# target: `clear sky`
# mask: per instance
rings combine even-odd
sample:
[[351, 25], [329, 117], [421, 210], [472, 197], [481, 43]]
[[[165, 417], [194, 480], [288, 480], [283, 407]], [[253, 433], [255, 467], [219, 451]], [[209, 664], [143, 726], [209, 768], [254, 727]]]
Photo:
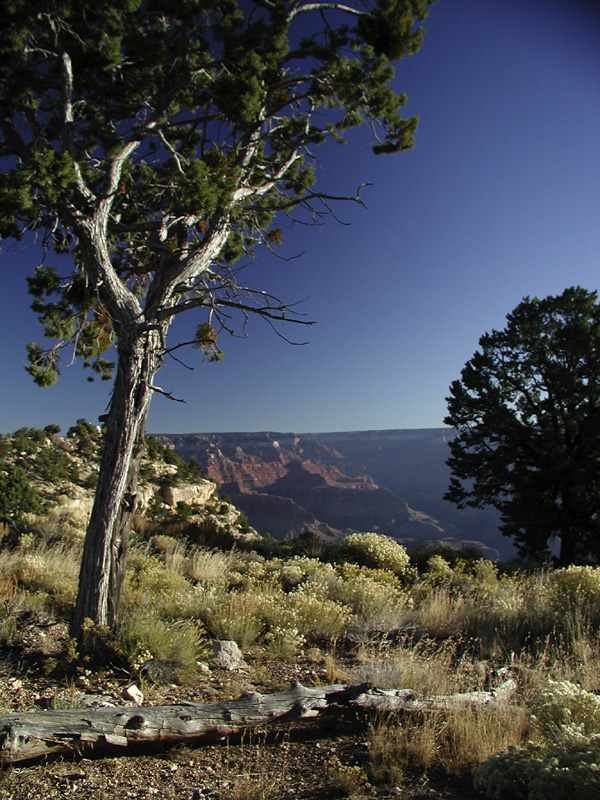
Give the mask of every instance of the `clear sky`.
[[[307, 329], [287, 329], [286, 334], [311, 343], [299, 348], [285, 343], [258, 319], [249, 325], [247, 338], [221, 340], [226, 357], [221, 364], [202, 364], [193, 353], [187, 360], [195, 372], [167, 362], [156, 383], [187, 401], [179, 404], [157, 395], [148, 422], [149, 432], [215, 432], [266, 430], [308, 432], [442, 426], [447, 389], [476, 349], [483, 332], [504, 326], [505, 317], [526, 295], [542, 297], [578, 283], [589, 290], [600, 290], [600, 11], [595, 3], [575, 0], [441, 0], [431, 11], [422, 51], [397, 65], [396, 86], [408, 94], [407, 113], [421, 117], [415, 150], [392, 156], [372, 156], [367, 131], [355, 132], [348, 145], [321, 147], [318, 186], [326, 192], [352, 194], [363, 181], [374, 183], [363, 194], [367, 209], [348, 205], [338, 211], [346, 226], [330, 218], [320, 229], [285, 228], [281, 254], [295, 259], [282, 262], [259, 252], [248, 273], [253, 283], [291, 302], [302, 300], [301, 310], [317, 324]], [[57, 422], [65, 430], [80, 416], [95, 422], [109, 401], [110, 383], [88, 384], [80, 367], [65, 364], [58, 385], [40, 390], [23, 369], [26, 342], [41, 339], [24, 280], [40, 257], [35, 247], [3, 242], [0, 258], [0, 432]], [[192, 319], [172, 333], [185, 336]]]

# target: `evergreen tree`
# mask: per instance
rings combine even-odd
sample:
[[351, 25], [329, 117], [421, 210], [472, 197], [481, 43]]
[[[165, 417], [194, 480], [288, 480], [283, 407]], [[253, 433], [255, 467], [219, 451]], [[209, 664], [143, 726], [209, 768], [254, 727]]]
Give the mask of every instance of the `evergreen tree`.
[[31, 485], [24, 470], [20, 466], [9, 465], [4, 472], [0, 472], [0, 522], [7, 523], [18, 521], [21, 516], [26, 513], [38, 513], [41, 509], [41, 499], [39, 494]]
[[538, 559], [549, 556], [549, 545], [554, 539], [560, 541], [560, 564], [600, 559], [600, 309], [596, 293], [575, 286], [558, 295], [539, 300], [526, 298], [508, 317], [505, 329], [485, 334], [479, 341], [480, 348], [462, 370], [461, 379], [451, 383], [446, 422], [460, 433], [450, 444], [452, 478], [446, 498], [461, 507], [493, 505], [501, 512], [502, 532], [513, 539], [522, 555]]
[[418, 50], [431, 0], [252, 0], [243, 3], [232, 0], [14, 0], [0, 9], [0, 153], [4, 170], [0, 180], [0, 236], [20, 238], [27, 231], [36, 231], [48, 252], [72, 255], [73, 272], [63, 275], [47, 256], [28, 281], [34, 307], [52, 346], [28, 345], [29, 371], [38, 385], [49, 386], [59, 377], [61, 350], [69, 345], [93, 374], [112, 380], [111, 346], [117, 344], [118, 360], [95, 501], [86, 538], [72, 633], [77, 635], [86, 616], [101, 625], [116, 621], [148, 407], [154, 391], [169, 394], [155, 383], [156, 373], [173, 348], [166, 345], [169, 326], [178, 314], [195, 310], [199, 322], [194, 342], [211, 361], [221, 358], [218, 335], [231, 327], [231, 313], [257, 313], [273, 324], [293, 317], [292, 311], [270, 293], [241, 285], [236, 261], [259, 245], [275, 248], [281, 240], [277, 212], [312, 220], [338, 200], [314, 188], [314, 148], [328, 140], [343, 141], [350, 129], [367, 121], [373, 127], [375, 153], [391, 153], [411, 147], [417, 120], [400, 115], [406, 97], [392, 90], [393, 61]]

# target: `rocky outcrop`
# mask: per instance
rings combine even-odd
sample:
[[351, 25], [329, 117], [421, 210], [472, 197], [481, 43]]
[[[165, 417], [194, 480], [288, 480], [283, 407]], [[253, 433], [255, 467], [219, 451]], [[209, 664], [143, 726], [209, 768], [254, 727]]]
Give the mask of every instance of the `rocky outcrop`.
[[183, 503], [187, 505], [201, 507], [205, 506], [214, 495], [216, 490], [215, 482], [208, 480], [203, 480], [196, 484], [189, 484], [185, 483], [174, 486], [169, 486], [165, 485], [160, 488], [160, 494], [164, 503], [172, 508], [176, 508], [178, 503]]

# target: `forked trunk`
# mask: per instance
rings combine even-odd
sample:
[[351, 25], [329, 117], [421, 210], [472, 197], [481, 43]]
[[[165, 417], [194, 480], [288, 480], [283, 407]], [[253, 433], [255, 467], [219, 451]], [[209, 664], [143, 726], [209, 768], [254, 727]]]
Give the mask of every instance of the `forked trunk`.
[[81, 641], [83, 621], [89, 619], [97, 625], [113, 627], [117, 623], [124, 573], [130, 524], [136, 505], [137, 478], [144, 447], [144, 431], [151, 398], [153, 378], [161, 364], [161, 331], [146, 331], [132, 340], [119, 340], [117, 373], [107, 421], [103, 452], [95, 498], [85, 539], [80, 573], [78, 595], [71, 625], [71, 635]]

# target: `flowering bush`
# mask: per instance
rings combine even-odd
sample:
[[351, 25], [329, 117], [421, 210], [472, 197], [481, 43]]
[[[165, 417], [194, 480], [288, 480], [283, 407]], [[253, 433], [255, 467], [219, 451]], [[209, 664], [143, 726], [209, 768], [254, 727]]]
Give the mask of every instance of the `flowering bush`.
[[266, 633], [264, 638], [269, 648], [271, 655], [277, 657], [291, 657], [296, 655], [302, 648], [306, 641], [304, 636], [297, 628], [291, 627], [283, 627], [275, 626]]
[[577, 612], [583, 610], [592, 617], [597, 617], [600, 609], [600, 567], [584, 566], [577, 566], [573, 565], [556, 571], [550, 575], [545, 591], [546, 600], [552, 610], [560, 612]]
[[572, 741], [582, 741], [581, 737], [587, 738], [600, 734], [600, 697], [581, 688], [567, 681], [550, 681], [548, 687], [541, 692], [533, 709], [532, 720], [546, 739], [550, 741], [554, 740], [558, 737]]
[[341, 603], [314, 594], [313, 590], [305, 585], [301, 585], [298, 589], [287, 595], [287, 606], [293, 610], [297, 623], [297, 627], [308, 637], [314, 637], [320, 639], [335, 639], [341, 635], [351, 622], [352, 616], [350, 609]]
[[368, 533], [352, 533], [344, 539], [342, 548], [344, 556], [347, 560], [373, 568], [389, 570], [398, 576], [407, 577], [410, 573], [410, 560], [406, 549], [392, 538], [372, 532]]
[[512, 748], [491, 757], [480, 767], [475, 777], [475, 787], [481, 790], [491, 800], [594, 800], [600, 796], [600, 697], [566, 681], [552, 682], [540, 695], [534, 707], [531, 719], [540, 737], [539, 742], [528, 742], [524, 748]]

